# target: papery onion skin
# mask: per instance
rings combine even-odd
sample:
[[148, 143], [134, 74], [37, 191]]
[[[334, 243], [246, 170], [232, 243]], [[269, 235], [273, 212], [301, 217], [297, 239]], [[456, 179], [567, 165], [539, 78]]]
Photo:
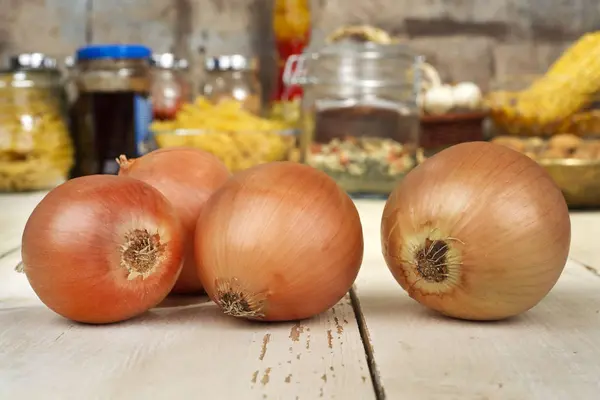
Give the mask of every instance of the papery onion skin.
[[199, 276], [208, 294], [228, 315], [266, 321], [288, 321], [308, 318], [323, 312], [333, 306], [348, 292], [357, 276], [362, 260], [364, 248], [361, 223], [355, 205], [346, 193], [327, 175], [308, 166], [291, 162], [275, 162], [254, 167], [238, 173], [210, 198], [200, 216], [196, 233], [196, 257], [200, 262]]
[[123, 321], [139, 315], [161, 302], [173, 287], [180, 273], [183, 261], [183, 230], [174, 209], [163, 195], [148, 184], [131, 178], [108, 175], [91, 175], [70, 180], [54, 189], [39, 203], [27, 221], [22, 240], [22, 257], [25, 273], [33, 289], [43, 303], [52, 310], [66, 318], [80, 322], [97, 324]]
[[456, 145], [437, 154], [410, 172], [391, 194], [384, 209], [381, 228], [382, 249], [386, 262], [394, 277], [412, 298], [424, 305], [452, 317], [471, 320], [499, 320], [525, 312], [540, 302], [555, 285], [565, 266], [570, 246], [570, 220], [567, 206], [561, 191], [542, 167], [524, 155], [502, 146], [484, 142], [474, 142]]
[[198, 217], [203, 206], [208, 199], [231, 175], [225, 165], [215, 156], [210, 153], [195, 148], [167, 148], [154, 151], [136, 159], [127, 159], [122, 155], [119, 160], [120, 167], [118, 175], [131, 177], [144, 181], [159, 190], [171, 203], [175, 208], [185, 230], [185, 254], [183, 270], [171, 293], [184, 294], [190, 294], [202, 291], [202, 287], [196, 271], [193, 246], [194, 234]]

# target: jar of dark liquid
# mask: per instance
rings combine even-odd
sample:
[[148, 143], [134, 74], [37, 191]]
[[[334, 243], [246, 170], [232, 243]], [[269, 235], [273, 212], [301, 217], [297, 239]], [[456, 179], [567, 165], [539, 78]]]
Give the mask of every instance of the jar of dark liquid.
[[123, 154], [132, 158], [141, 156], [149, 150], [148, 128], [152, 118], [152, 111], [149, 99], [151, 83], [150, 66], [151, 50], [145, 47], [136, 45], [96, 45], [82, 48], [77, 51], [73, 68], [73, 79], [77, 88], [77, 95], [71, 110], [76, 157], [76, 161], [72, 176], [79, 176], [102, 173], [115, 174], [118, 170], [116, 158]]

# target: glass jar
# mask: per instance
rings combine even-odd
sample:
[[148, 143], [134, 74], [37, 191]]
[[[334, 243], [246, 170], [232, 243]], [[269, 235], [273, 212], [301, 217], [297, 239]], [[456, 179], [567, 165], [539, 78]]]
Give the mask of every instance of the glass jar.
[[77, 93], [71, 112], [74, 125], [74, 137], [76, 152], [76, 163], [73, 175], [77, 176], [106, 173], [113, 174], [118, 172], [117, 158], [121, 155], [129, 157], [139, 157], [154, 147], [148, 134], [152, 116], [149, 96], [151, 84], [150, 65], [151, 50], [143, 46], [133, 45], [98, 45], [81, 48], [77, 52], [73, 69], [73, 78]]
[[0, 71], [0, 191], [25, 191], [50, 189], [68, 179], [70, 169], [73, 163], [73, 150], [67, 122], [67, 102], [62, 77], [55, 60], [40, 53], [27, 53], [12, 56], [8, 67]]
[[275, 0], [273, 11], [273, 33], [277, 58], [277, 78], [273, 100], [276, 104], [281, 102], [283, 107], [287, 106], [289, 102], [293, 102], [302, 96], [302, 88], [296, 85], [286, 85], [283, 81], [283, 73], [287, 59], [291, 56], [301, 54], [310, 41], [312, 30], [312, 15], [311, 5], [309, 0]]
[[354, 194], [388, 194], [402, 177], [416, 164], [419, 138], [419, 114], [417, 104], [420, 81], [418, 63], [422, 61], [408, 48], [402, 45], [380, 45], [372, 43], [341, 43], [327, 46], [318, 51], [310, 52], [288, 59], [284, 76], [286, 83], [303, 85], [304, 91], [301, 108], [300, 161], [328, 173], [347, 191]]
[[262, 114], [262, 89], [258, 78], [257, 63], [254, 59], [249, 59], [241, 55], [223, 55], [221, 56], [207, 58], [205, 65], [205, 71], [208, 75], [202, 89], [203, 95], [211, 101], [217, 104], [223, 100], [234, 99], [242, 103], [244, 109], [257, 115]]
[[184, 59], [178, 59], [172, 53], [154, 54], [151, 61], [152, 67], [152, 75], [151, 98], [154, 120], [173, 120], [181, 107], [184, 103], [191, 101], [191, 93], [189, 81], [187, 77], [188, 67], [188, 62]]

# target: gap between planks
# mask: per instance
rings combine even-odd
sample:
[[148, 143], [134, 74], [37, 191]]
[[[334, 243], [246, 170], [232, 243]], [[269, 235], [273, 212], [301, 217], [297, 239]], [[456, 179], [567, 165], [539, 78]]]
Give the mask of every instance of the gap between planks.
[[[366, 320], [363, 314], [359, 298], [356, 293], [355, 288], [354, 284], [349, 292], [352, 305], [359, 330], [360, 336], [363, 343], [371, 379], [375, 394], [377, 400], [385, 400], [386, 398], [385, 390], [381, 379], [374, 352]], [[594, 275], [600, 278], [600, 271], [593, 267], [585, 264], [569, 256], [569, 259]]]
[[4, 259], [4, 258], [9, 256], [18, 251], [21, 249], [21, 246], [16, 246], [2, 253], [0, 253], [0, 260]]
[[579, 265], [592, 274], [598, 277], [600, 277], [600, 271], [596, 268], [589, 265], [571, 257], [569, 257], [570, 260]]
[[385, 400], [386, 398], [385, 391], [381, 380], [374, 353], [373, 347], [371, 341], [367, 324], [360, 305], [360, 300], [355, 291], [355, 286], [353, 285], [349, 292], [352, 306], [357, 323], [360, 335], [364, 348], [368, 367], [376, 399], [379, 400]]

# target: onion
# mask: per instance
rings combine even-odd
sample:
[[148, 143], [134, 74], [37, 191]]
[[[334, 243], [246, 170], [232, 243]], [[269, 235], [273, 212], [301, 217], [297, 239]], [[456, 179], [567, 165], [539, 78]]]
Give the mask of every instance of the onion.
[[482, 142], [473, 142], [456, 145], [437, 154], [410, 172], [389, 197], [384, 210], [381, 228], [382, 249], [386, 262], [394, 277], [412, 298], [426, 306], [452, 317], [475, 320], [495, 320], [517, 315], [531, 308], [541, 301], [556, 283], [565, 265], [570, 245], [570, 221], [567, 206], [561, 192], [544, 169], [527, 157], [503, 146]]
[[202, 150], [190, 148], [167, 148], [151, 152], [137, 159], [127, 159], [124, 155], [119, 158], [119, 175], [129, 176], [144, 181], [159, 190], [174, 206], [185, 229], [185, 256], [183, 270], [172, 291], [174, 293], [192, 293], [202, 291], [202, 286], [197, 275], [193, 251], [193, 240], [197, 220], [203, 206], [212, 193], [229, 178], [230, 174], [225, 165], [215, 156]]
[[22, 257], [25, 273], [34, 291], [46, 306], [66, 318], [85, 323], [109, 323], [129, 319], [144, 312], [162, 301], [172, 288], [181, 270], [183, 255], [183, 231], [174, 209], [163, 195], [149, 185], [135, 179], [108, 175], [93, 175], [70, 180], [54, 189], [37, 205], [26, 224], [22, 240]]
[[357, 276], [363, 258], [363, 237], [359, 215], [351, 199], [327, 175], [308, 166], [291, 162], [276, 162], [257, 166], [238, 173], [209, 199], [199, 218], [195, 241], [196, 257], [200, 262], [199, 276], [209, 296], [228, 315], [268, 321], [279, 321], [303, 319], [321, 313], [334, 305], [347, 293]]

